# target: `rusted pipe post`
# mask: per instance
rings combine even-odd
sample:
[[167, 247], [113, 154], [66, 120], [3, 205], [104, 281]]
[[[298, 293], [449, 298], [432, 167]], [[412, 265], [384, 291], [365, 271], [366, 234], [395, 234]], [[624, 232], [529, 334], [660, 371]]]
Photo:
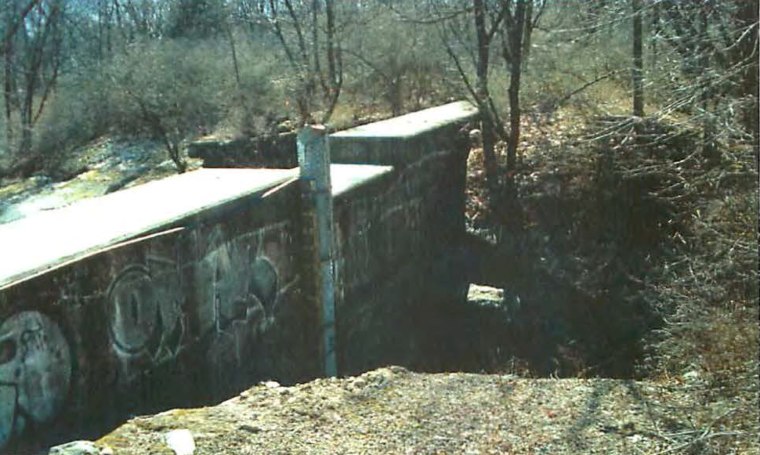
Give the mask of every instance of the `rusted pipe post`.
[[321, 315], [321, 348], [324, 374], [329, 377], [337, 376], [337, 366], [335, 348], [335, 291], [333, 269], [334, 257], [333, 214], [333, 203], [331, 191], [330, 168], [330, 158], [326, 128], [321, 125], [307, 125], [299, 131], [297, 138], [297, 147], [300, 176], [306, 183], [307, 198], [312, 201], [316, 210], [316, 245], [314, 249], [318, 256], [318, 273], [317, 294]]

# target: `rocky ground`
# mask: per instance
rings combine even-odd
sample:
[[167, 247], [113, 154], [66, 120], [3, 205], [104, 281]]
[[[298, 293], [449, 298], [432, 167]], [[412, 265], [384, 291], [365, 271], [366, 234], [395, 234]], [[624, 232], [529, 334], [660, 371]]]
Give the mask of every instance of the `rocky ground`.
[[262, 383], [216, 406], [194, 409], [175, 409], [152, 416], [136, 417], [94, 443], [95, 453], [132, 454], [173, 454], [166, 437], [176, 430], [188, 430], [197, 454], [354, 453], [573, 454], [699, 453], [705, 442], [718, 438], [730, 441], [735, 453], [760, 453], [753, 437], [735, 429], [726, 430], [719, 418], [704, 426], [694, 425], [700, 414], [711, 412], [726, 416], [737, 409], [708, 409], [690, 393], [690, 383], [700, 379], [693, 376], [682, 381], [660, 382], [601, 379], [530, 379], [507, 375], [488, 375], [457, 373], [420, 374], [398, 367], [376, 369], [357, 377], [318, 380], [286, 388], [274, 382]]

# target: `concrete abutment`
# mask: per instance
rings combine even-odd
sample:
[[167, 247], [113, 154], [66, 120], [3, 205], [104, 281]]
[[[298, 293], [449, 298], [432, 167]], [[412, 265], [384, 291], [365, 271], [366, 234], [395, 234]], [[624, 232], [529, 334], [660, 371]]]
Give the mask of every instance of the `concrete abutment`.
[[[265, 378], [290, 383], [309, 380], [325, 373], [324, 314], [318, 294], [317, 210], [297, 169], [204, 169], [117, 192], [0, 226], [0, 446], [10, 450], [31, 440], [54, 442], [135, 413], [218, 400]], [[457, 279], [446, 264], [446, 255], [464, 236], [464, 190], [468, 141], [462, 127], [476, 118], [477, 110], [463, 101], [332, 134], [330, 140], [334, 243], [333, 262], [335, 325], [335, 362], [340, 376], [391, 363], [407, 364], [424, 350], [425, 337], [417, 333], [439, 301], [463, 296], [467, 283], [463, 276]]]

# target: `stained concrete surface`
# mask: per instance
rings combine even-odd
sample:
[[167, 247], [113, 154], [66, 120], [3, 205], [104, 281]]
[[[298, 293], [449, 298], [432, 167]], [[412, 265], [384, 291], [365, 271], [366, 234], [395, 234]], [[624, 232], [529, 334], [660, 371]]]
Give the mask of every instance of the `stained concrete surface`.
[[97, 198], [88, 199], [67, 207], [42, 213], [0, 226], [0, 250], [6, 259], [0, 262], [0, 289], [16, 281], [44, 271], [155, 229], [212, 207], [265, 190], [283, 182], [295, 175], [294, 170], [204, 169], [150, 183]]
[[[90, 425], [169, 405], [212, 402], [266, 377], [293, 384], [320, 375], [318, 344], [321, 324], [313, 286], [311, 209], [304, 201], [296, 170], [206, 169], [127, 189], [0, 226], [0, 322], [0, 366], [35, 365], [37, 374], [16, 376], [16, 369], [1, 369], [0, 383], [20, 397], [20, 390], [46, 390], [42, 404], [11, 400], [0, 406], [1, 446], [30, 427], [37, 441], [54, 440], [56, 431], [72, 435]], [[460, 289], [465, 279], [447, 268], [446, 252], [460, 242], [464, 232], [464, 185], [468, 140], [461, 128], [474, 117], [471, 107], [457, 103], [415, 114], [421, 125], [399, 128], [394, 138], [392, 121], [379, 128], [377, 137], [366, 137], [368, 129], [348, 142], [336, 136], [329, 140], [343, 159], [331, 167], [335, 206], [339, 373], [353, 372], [397, 360], [405, 364], [439, 341], [429, 335], [433, 316], [450, 301], [466, 296]], [[387, 140], [376, 156], [364, 154], [378, 136]], [[381, 155], [390, 150], [394, 160]]]

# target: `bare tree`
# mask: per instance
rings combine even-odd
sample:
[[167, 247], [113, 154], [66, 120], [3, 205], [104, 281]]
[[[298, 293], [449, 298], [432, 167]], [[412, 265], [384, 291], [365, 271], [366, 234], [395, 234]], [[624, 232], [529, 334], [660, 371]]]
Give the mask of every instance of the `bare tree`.
[[697, 111], [702, 123], [703, 135], [702, 142], [703, 154], [715, 162], [720, 158], [715, 142], [718, 136], [725, 133], [741, 134], [728, 127], [719, 132], [715, 125], [727, 112], [729, 116], [737, 107], [742, 113], [744, 130], [751, 135], [756, 144], [758, 139], [757, 105], [758, 41], [758, 0], [736, 0], [721, 2], [710, 0], [702, 0], [697, 2], [662, 2], [659, 7], [658, 28], [665, 42], [681, 57], [679, 98], [670, 103], [682, 110]]
[[[63, 38], [62, 21], [65, 5], [64, 0], [38, 0], [21, 5], [15, 0], [6, 4], [5, 18], [6, 32], [3, 45], [4, 67], [4, 89], [6, 136], [8, 145], [14, 147], [22, 162], [19, 168], [22, 173], [30, 172], [33, 162], [29, 154], [32, 148], [33, 131], [44, 110], [58, 77], [62, 59], [62, 44]], [[16, 129], [20, 129], [20, 138], [16, 140]]]
[[510, 111], [510, 134], [507, 143], [507, 172], [513, 172], [516, 168], [516, 161], [517, 149], [520, 138], [520, 125], [521, 113], [519, 93], [523, 68], [527, 55], [523, 55], [523, 50], [527, 48], [530, 42], [532, 30], [536, 26], [545, 6], [545, 2], [540, 2], [534, 16], [533, 0], [514, 0], [514, 6], [512, 1], [505, 1], [504, 6], [506, 13], [505, 28], [502, 32], [502, 53], [510, 75], [509, 95]]
[[[465, 9], [445, 10], [437, 6], [433, 1], [430, 5], [431, 14], [435, 17], [446, 50], [457, 70], [462, 81], [473, 100], [478, 106], [481, 116], [481, 129], [484, 165], [489, 196], [493, 200], [498, 192], [499, 182], [499, 172], [495, 149], [497, 139], [508, 140], [508, 135], [505, 129], [501, 114], [491, 94], [490, 79], [492, 44], [503, 23], [506, 11], [502, 3], [495, 5], [483, 0], [473, 0], [471, 6]], [[464, 60], [468, 54], [475, 72], [474, 82]], [[473, 46], [470, 36], [470, 30], [474, 31], [475, 38]]]
[[379, 1], [365, 5], [351, 17], [355, 32], [345, 37], [346, 46], [343, 50], [344, 54], [351, 57], [350, 63], [357, 63], [349, 74], [353, 80], [352, 89], [363, 98], [369, 98], [374, 102], [378, 97], [386, 102], [394, 115], [400, 115], [409, 107], [419, 108], [424, 104], [423, 100], [436, 96], [433, 79], [445, 79], [446, 67], [446, 57], [435, 36], [435, 28], [425, 24], [411, 24], [403, 11], [395, 7], [391, 8]]
[[[444, 44], [468, 91], [479, 107], [483, 118], [482, 127], [484, 162], [489, 189], [492, 197], [498, 193], [500, 174], [494, 146], [498, 138], [507, 142], [507, 177], [511, 176], [516, 168], [516, 158], [520, 135], [520, 88], [522, 72], [528, 56], [532, 32], [539, 22], [546, 5], [546, 1], [516, 0], [473, 0], [471, 7], [466, 11], [473, 18], [474, 52], [469, 47], [466, 35], [468, 28], [456, 23], [460, 15], [438, 13], [440, 17], [445, 17], [441, 27]], [[509, 76], [509, 131], [505, 127], [503, 117], [491, 94], [490, 79], [492, 54], [498, 50]], [[473, 63], [476, 79], [472, 82], [462, 57], [455, 47], [461, 48], [470, 53]], [[498, 38], [501, 46], [495, 51], [493, 46]]]
[[[495, 194], [498, 183], [498, 165], [495, 153], [495, 135], [503, 123], [491, 96], [489, 88], [489, 76], [490, 50], [491, 44], [503, 20], [505, 10], [502, 6], [499, 12], [491, 18], [490, 25], [487, 25], [487, 4], [482, 0], [473, 0], [473, 13], [477, 43], [477, 58], [476, 63], [477, 85], [475, 98], [486, 113], [482, 127], [482, 136], [484, 163], [488, 185], [492, 198]], [[455, 54], [450, 50], [450, 55], [456, 59]], [[506, 138], [503, 129], [501, 136]]]
[[[295, 4], [290, 0], [269, 0], [266, 5], [259, 5], [259, 8], [248, 8], [248, 12], [257, 12], [264, 16], [251, 16], [247, 19], [252, 23], [261, 23], [263, 19], [271, 28], [282, 48], [290, 66], [298, 79], [298, 91], [296, 95], [296, 103], [301, 122], [306, 123], [318, 122], [323, 123], [327, 122], [335, 109], [343, 84], [343, 62], [342, 53], [336, 20], [336, 9], [334, 0], [316, 0]], [[317, 120], [313, 117], [317, 110], [321, 111], [321, 116]]]
[[643, 66], [642, 45], [643, 41], [642, 32], [642, 23], [641, 0], [631, 0], [633, 24], [633, 67], [632, 72], [633, 94], [633, 115], [639, 117], [644, 117], [644, 112], [643, 74]]

